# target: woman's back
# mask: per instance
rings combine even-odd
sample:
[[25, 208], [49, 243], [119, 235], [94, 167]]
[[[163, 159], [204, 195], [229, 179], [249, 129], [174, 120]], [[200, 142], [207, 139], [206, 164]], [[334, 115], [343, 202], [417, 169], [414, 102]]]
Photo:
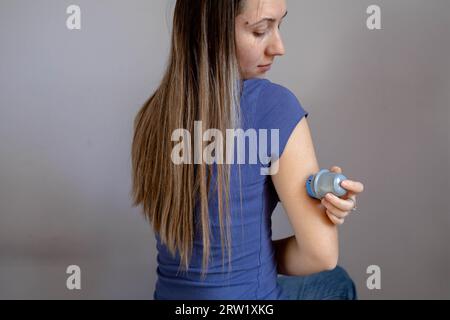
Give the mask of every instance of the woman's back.
[[[271, 154], [280, 157], [291, 133], [302, 118], [308, 115], [291, 91], [266, 79], [255, 78], [244, 81], [243, 94], [241, 100], [241, 106], [244, 132], [253, 128], [258, 134], [261, 129], [266, 129], [267, 136], [257, 134], [258, 140], [257, 146], [267, 142], [267, 150], [259, 151], [256, 163], [250, 161], [254, 149], [250, 149], [249, 139], [245, 139], [245, 163], [238, 165], [236, 160], [231, 166], [230, 202], [231, 224], [231, 269], [229, 269], [226, 251], [222, 262], [222, 252], [218, 214], [217, 192], [213, 192], [215, 174], [211, 182], [211, 197], [209, 201], [211, 240], [211, 254], [205, 279], [201, 279], [203, 244], [200, 231], [195, 233], [192, 256], [188, 272], [179, 270], [180, 258], [178, 252], [175, 260], [156, 235], [158, 254], [157, 281], [153, 299], [187, 300], [218, 299], [254, 300], [273, 299], [282, 299], [287, 298], [277, 284], [277, 266], [274, 249], [272, 244], [271, 215], [279, 200], [270, 176], [262, 174], [268, 166], [260, 157], [260, 151], [266, 156]], [[271, 138], [272, 129], [278, 129], [279, 138], [277, 146]], [[199, 223], [199, 211], [196, 207], [195, 216], [195, 226]], [[239, 166], [241, 173], [239, 178]]]

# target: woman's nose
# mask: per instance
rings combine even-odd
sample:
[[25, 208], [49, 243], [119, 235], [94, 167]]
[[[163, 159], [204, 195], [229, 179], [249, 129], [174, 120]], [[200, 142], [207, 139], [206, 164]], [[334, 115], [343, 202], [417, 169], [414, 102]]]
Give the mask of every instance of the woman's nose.
[[268, 48], [268, 54], [271, 55], [283, 55], [285, 54], [285, 50], [284, 45], [279, 32], [276, 32]]

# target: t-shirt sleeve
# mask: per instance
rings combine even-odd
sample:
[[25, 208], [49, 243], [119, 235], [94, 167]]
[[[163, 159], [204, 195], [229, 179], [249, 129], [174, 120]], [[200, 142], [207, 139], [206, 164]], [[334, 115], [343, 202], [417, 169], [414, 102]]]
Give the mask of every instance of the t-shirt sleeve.
[[[262, 87], [257, 100], [256, 110], [255, 108], [257, 122], [256, 126], [260, 129], [267, 129], [267, 156], [272, 156], [272, 159], [280, 158], [293, 131], [302, 118], [308, 116], [308, 112], [303, 107], [295, 95], [288, 89], [280, 85], [269, 82]], [[278, 129], [278, 147], [274, 141], [274, 135], [271, 130]]]

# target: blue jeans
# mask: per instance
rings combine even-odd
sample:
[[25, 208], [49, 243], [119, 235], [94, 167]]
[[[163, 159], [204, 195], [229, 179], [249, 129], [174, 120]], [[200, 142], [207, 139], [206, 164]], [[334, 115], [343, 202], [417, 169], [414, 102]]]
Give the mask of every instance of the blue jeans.
[[357, 300], [357, 295], [356, 288], [354, 283], [346, 271], [342, 267], [338, 266], [336, 268], [330, 271], [325, 271], [307, 276], [291, 276], [279, 275], [277, 281], [285, 294], [289, 296], [288, 300]]

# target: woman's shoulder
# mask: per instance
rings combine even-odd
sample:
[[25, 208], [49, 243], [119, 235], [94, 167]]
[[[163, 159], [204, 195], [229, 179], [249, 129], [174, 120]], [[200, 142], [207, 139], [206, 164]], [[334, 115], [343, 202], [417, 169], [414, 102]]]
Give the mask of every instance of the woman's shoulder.
[[255, 128], [274, 128], [289, 127], [297, 122], [304, 116], [308, 116], [308, 112], [303, 107], [296, 95], [288, 88], [281, 84], [273, 82], [265, 78], [254, 78], [245, 81], [247, 93], [247, 102], [251, 107]]
[[284, 85], [277, 83], [265, 78], [254, 78], [245, 81], [246, 90], [254, 92], [256, 110], [260, 117], [265, 117], [266, 113], [269, 113], [271, 117], [284, 114], [288, 116], [293, 113], [304, 112], [303, 108], [299, 100], [293, 91]]
[[[269, 81], [265, 81], [264, 86], [259, 94], [256, 104], [255, 113], [255, 125], [259, 128], [269, 128], [280, 129], [280, 136], [282, 140], [288, 138], [291, 132], [303, 117], [308, 117], [309, 113], [303, 106], [295, 94], [288, 88], [280, 84]], [[282, 141], [283, 147], [284, 145], [284, 141]]]
[[285, 101], [296, 101], [297, 99], [294, 93], [287, 87], [281, 84], [272, 81], [266, 78], [252, 78], [244, 81], [244, 89], [248, 94], [253, 93], [258, 96], [258, 103], [267, 103]]

